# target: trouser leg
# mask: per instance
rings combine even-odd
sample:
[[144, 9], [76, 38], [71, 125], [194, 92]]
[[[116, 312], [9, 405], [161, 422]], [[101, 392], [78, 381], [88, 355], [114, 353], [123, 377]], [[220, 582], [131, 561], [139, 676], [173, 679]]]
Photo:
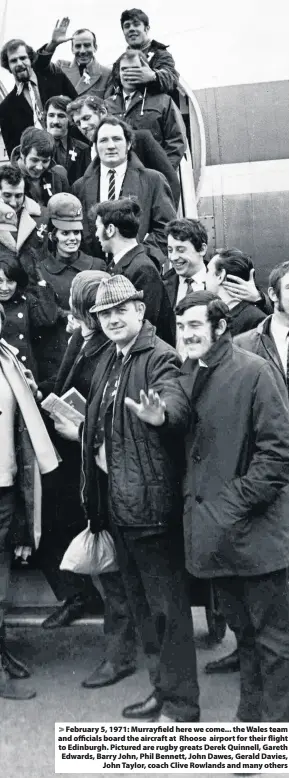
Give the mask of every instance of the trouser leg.
[[199, 691], [197, 679], [196, 658], [192, 619], [184, 573], [184, 566], [181, 540], [178, 536], [167, 533], [145, 537], [131, 538], [128, 531], [116, 529], [115, 535], [121, 570], [125, 587], [134, 612], [146, 654], [150, 653], [152, 647], [155, 660], [155, 669], [151, 676], [158, 698], [162, 701], [164, 712], [170, 717], [179, 721], [192, 721], [199, 719]]
[[110, 661], [114, 668], [121, 669], [126, 665], [133, 665], [136, 663], [137, 643], [135, 624], [120, 572], [106, 573], [100, 576], [100, 581], [105, 594], [104, 609], [104, 630], [106, 645], [105, 657], [107, 661]]
[[2, 487], [0, 490], [0, 635], [4, 633], [4, 625], [5, 605], [8, 595], [10, 576], [11, 553], [10, 542], [10, 535], [14, 514], [15, 506], [14, 487]]
[[255, 635], [256, 653], [258, 657], [263, 690], [262, 701], [262, 708], [260, 721], [269, 722], [289, 722], [289, 604], [288, 571], [284, 569], [264, 576], [250, 578], [245, 581], [244, 587]]

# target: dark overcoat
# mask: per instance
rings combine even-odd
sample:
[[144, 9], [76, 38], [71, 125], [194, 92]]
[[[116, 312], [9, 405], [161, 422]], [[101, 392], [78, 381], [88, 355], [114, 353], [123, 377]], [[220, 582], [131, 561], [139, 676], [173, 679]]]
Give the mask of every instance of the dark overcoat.
[[[176, 217], [176, 213], [173, 202], [171, 190], [166, 180], [162, 174], [153, 170], [145, 168], [133, 152], [129, 158], [121, 193], [123, 197], [136, 196], [142, 209], [138, 238], [139, 242], [143, 241], [147, 234], [146, 245], [159, 248], [166, 257], [166, 237], [164, 232], [165, 224]], [[83, 177], [74, 183], [72, 189], [73, 193], [81, 200], [84, 214], [83, 231], [85, 246], [91, 249], [96, 225], [89, 225], [88, 214], [91, 206], [99, 202], [100, 194], [100, 162], [96, 157], [91, 163]], [[94, 254], [99, 254], [100, 249], [95, 246]]]
[[289, 424], [287, 392], [278, 386], [270, 366], [260, 357], [234, 346], [229, 335], [224, 335], [211, 349], [205, 360], [207, 367], [195, 367], [192, 373], [192, 363], [189, 359], [182, 367], [182, 375], [178, 383], [179, 393], [173, 392], [167, 400], [168, 415], [175, 421], [177, 414], [185, 429], [191, 417], [191, 429], [187, 437], [187, 462], [184, 483], [184, 522], [186, 561], [189, 572], [199, 577], [242, 576], [262, 575], [288, 566], [289, 554]]
[[146, 306], [146, 317], [156, 328], [156, 334], [166, 342], [175, 347], [176, 337], [176, 331], [175, 316], [169, 301], [161, 276], [152, 260], [147, 255], [142, 245], [138, 245], [127, 252], [116, 265], [112, 262], [108, 269], [111, 275], [121, 274], [128, 278], [138, 290], [143, 290], [144, 294], [144, 302]]
[[[181, 522], [181, 498], [180, 479], [182, 443], [181, 439], [176, 441], [174, 434], [143, 422], [125, 405], [125, 398], [129, 397], [138, 402], [141, 388], [147, 391], [150, 387], [161, 393], [169, 379], [175, 379], [179, 374], [180, 360], [175, 350], [157, 337], [153, 326], [146, 320], [140, 333], [123, 363], [121, 377], [115, 399], [113, 413], [113, 429], [111, 437], [111, 451], [106, 453], [109, 458], [108, 477], [109, 513], [114, 523], [123, 527], [142, 527], [167, 529]], [[115, 344], [111, 343], [104, 351], [99, 361], [91, 385], [83, 434], [83, 471], [82, 498], [94, 530], [100, 530], [102, 521], [100, 499], [100, 491], [94, 457], [95, 428], [105, 387], [115, 353]], [[109, 411], [105, 418], [105, 430], [108, 423]]]
[[273, 338], [271, 335], [270, 325], [272, 316], [270, 315], [260, 323], [256, 329], [253, 329], [234, 338], [234, 343], [247, 351], [257, 354], [265, 359], [271, 366], [274, 371], [277, 381], [286, 385], [286, 378], [281, 360]]

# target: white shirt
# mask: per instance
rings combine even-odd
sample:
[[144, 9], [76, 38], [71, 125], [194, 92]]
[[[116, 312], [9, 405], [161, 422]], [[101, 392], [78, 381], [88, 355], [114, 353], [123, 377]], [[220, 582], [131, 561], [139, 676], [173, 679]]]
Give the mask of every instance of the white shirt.
[[289, 341], [288, 338], [289, 326], [275, 319], [274, 314], [273, 314], [270, 327], [272, 336], [281, 361], [285, 376], [287, 378], [287, 361]]
[[190, 290], [188, 288], [188, 284], [185, 282], [189, 279], [179, 275], [179, 283], [177, 297], [177, 304], [184, 298], [189, 291], [197, 291], [205, 289], [204, 288], [206, 277], [206, 268], [204, 267], [192, 276], [190, 280], [193, 282]]
[[127, 160], [115, 168], [111, 168], [107, 167], [101, 163], [100, 168], [100, 202], [108, 201], [109, 181], [109, 176], [110, 170], [115, 169], [115, 199], [119, 198], [121, 189], [125, 175], [127, 167]]
[[133, 248], [138, 245], [138, 243], [136, 239], [133, 239], [128, 249], [127, 247], [119, 251], [113, 258], [114, 263], [116, 266], [121, 259], [121, 258]]
[[97, 155], [97, 151], [94, 143], [91, 148], [91, 161], [93, 161]]
[[125, 111], [127, 111], [130, 105], [132, 99], [135, 94], [135, 91], [131, 93], [126, 93], [123, 89], [123, 96], [125, 107]]

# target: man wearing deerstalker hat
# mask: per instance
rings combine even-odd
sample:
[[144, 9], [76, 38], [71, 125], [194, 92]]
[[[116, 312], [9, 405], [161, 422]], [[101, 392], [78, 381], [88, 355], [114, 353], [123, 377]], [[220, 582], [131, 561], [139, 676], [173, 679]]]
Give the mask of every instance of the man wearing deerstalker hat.
[[[92, 381], [83, 433], [83, 501], [93, 531], [98, 532], [105, 527], [109, 529], [116, 544], [120, 573], [113, 581], [117, 595], [122, 584], [141, 636], [148, 663], [153, 690], [146, 701], [129, 706], [123, 710], [123, 717], [150, 720], [195, 721], [199, 719], [198, 689], [192, 619], [184, 578], [182, 523], [182, 503], [180, 489], [182, 462], [182, 442], [172, 424], [162, 435], [154, 425], [145, 424], [130, 411], [128, 397], [138, 402], [143, 388], [159, 404], [167, 382], [176, 380], [179, 374], [180, 360], [175, 350], [156, 336], [154, 327], [146, 320], [142, 293], [123, 275], [115, 275], [99, 285], [91, 313], [97, 313], [101, 327], [111, 343], [101, 357]], [[102, 580], [112, 617], [113, 593], [109, 574], [104, 574]], [[76, 438], [78, 431], [62, 421], [56, 429], [65, 436]], [[122, 677], [126, 659], [120, 652], [119, 666], [115, 668], [115, 681]], [[98, 672], [103, 674], [103, 665]]]

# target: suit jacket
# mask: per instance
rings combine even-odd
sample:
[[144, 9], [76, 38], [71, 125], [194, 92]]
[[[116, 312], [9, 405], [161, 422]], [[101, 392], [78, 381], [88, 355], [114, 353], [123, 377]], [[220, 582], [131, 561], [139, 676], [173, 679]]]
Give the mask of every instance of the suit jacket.
[[[55, 165], [53, 159], [49, 168], [43, 172], [40, 179], [41, 187], [41, 199], [39, 199], [39, 194], [33, 184], [33, 180], [28, 175], [24, 174], [25, 184], [25, 194], [30, 198], [38, 203], [45, 209], [52, 194], [63, 192], [69, 192], [70, 188], [65, 168], [60, 165]], [[13, 150], [11, 157], [11, 161], [13, 164], [17, 164], [20, 157], [20, 145]]]
[[276, 345], [271, 333], [271, 321], [272, 317], [271, 315], [259, 323], [257, 328], [241, 334], [234, 338], [234, 343], [241, 348], [247, 351], [252, 352], [262, 357], [271, 365], [278, 383], [287, 387], [286, 378]]
[[148, 257], [143, 246], [138, 245], [127, 252], [116, 265], [112, 262], [108, 269], [111, 275], [121, 274], [127, 277], [138, 290], [143, 290], [144, 294], [144, 302], [146, 306], [146, 318], [155, 326], [157, 335], [170, 345], [174, 346], [176, 334], [175, 327], [175, 317], [167, 296], [162, 279], [152, 260]]
[[[122, 196], [127, 197], [132, 196], [137, 197], [142, 210], [138, 239], [141, 243], [147, 234], [146, 245], [159, 248], [166, 256], [166, 238], [164, 234], [164, 227], [170, 220], [176, 218], [176, 213], [173, 202], [171, 190], [166, 180], [162, 174], [144, 167], [136, 155], [132, 153], [128, 160], [127, 168], [122, 187]], [[100, 162], [96, 157], [91, 163], [83, 177], [73, 184], [72, 191], [82, 202], [84, 215], [83, 230], [85, 249], [96, 256], [102, 256], [99, 243], [94, 240], [95, 225], [89, 225], [88, 214], [91, 206], [99, 202], [100, 190]]]
[[[75, 59], [71, 61], [62, 59], [57, 60], [56, 65], [62, 71], [65, 76], [73, 85], [78, 95], [88, 94], [103, 98], [111, 75], [111, 68], [103, 66], [94, 58], [85, 69], [85, 71], [81, 77], [80, 72]], [[52, 57], [52, 52], [47, 52], [45, 49], [46, 44], [38, 50], [38, 56], [46, 59], [49, 64]]]
[[[9, 157], [15, 147], [19, 145], [22, 132], [28, 127], [33, 126], [33, 114], [32, 109], [23, 94], [17, 95], [17, 89], [16, 85], [13, 89], [4, 99], [0, 105], [0, 126], [2, 133], [5, 146]], [[43, 108], [47, 100], [51, 97], [62, 94], [71, 98], [71, 100], [76, 99], [77, 93], [71, 82], [58, 66], [49, 63], [44, 57], [38, 57], [34, 64], [33, 68], [38, 80], [38, 86]]]
[[[82, 176], [83, 176], [87, 168], [91, 161], [91, 155], [90, 146], [82, 141], [74, 137], [70, 134], [68, 134], [67, 143], [67, 151], [65, 168], [66, 170], [69, 184], [71, 185]], [[55, 147], [55, 152], [54, 156], [57, 162], [57, 144]]]
[[106, 106], [109, 114], [117, 116], [125, 121], [135, 130], [142, 129], [149, 129], [155, 139], [165, 151], [174, 169], [177, 169], [185, 152], [186, 144], [186, 136], [185, 127], [179, 110], [170, 96], [166, 94], [151, 94], [142, 89], [135, 92], [126, 111], [122, 91], [118, 89], [116, 94], [106, 100]]
[[179, 276], [173, 268], [171, 268], [164, 274], [163, 279], [164, 285], [171, 305], [174, 310], [177, 303], [177, 299], [179, 284]]

